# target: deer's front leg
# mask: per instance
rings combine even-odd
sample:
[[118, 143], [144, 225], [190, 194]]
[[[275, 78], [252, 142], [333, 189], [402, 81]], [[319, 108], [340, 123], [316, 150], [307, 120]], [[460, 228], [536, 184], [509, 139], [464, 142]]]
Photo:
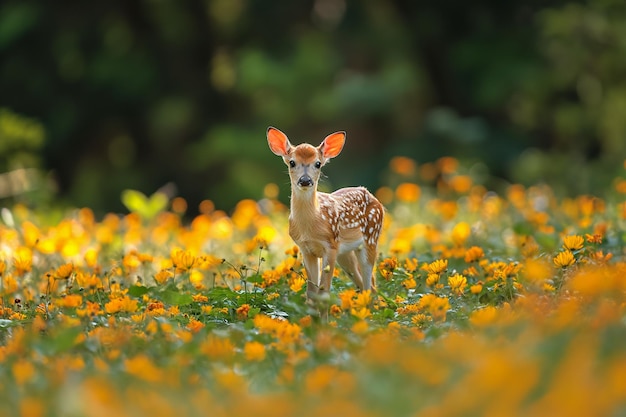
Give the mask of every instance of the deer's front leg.
[[305, 269], [307, 273], [307, 300], [309, 301], [316, 300], [319, 291], [320, 285], [320, 258], [317, 257], [310, 253], [303, 253], [303, 258]]
[[334, 274], [334, 270], [337, 258], [337, 250], [331, 248], [323, 259], [322, 265], [323, 265], [319, 287], [321, 292], [328, 294], [330, 292], [332, 283], [332, 278]]

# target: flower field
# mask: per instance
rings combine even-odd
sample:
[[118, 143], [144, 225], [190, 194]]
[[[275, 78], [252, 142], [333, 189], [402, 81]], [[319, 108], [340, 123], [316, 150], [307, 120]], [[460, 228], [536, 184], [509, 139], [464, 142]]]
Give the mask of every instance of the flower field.
[[395, 157], [391, 165], [390, 185], [375, 192], [388, 209], [375, 272], [377, 293], [359, 293], [339, 270], [333, 284], [328, 324], [321, 324], [305, 302], [306, 276], [298, 251], [287, 234], [288, 208], [276, 200], [278, 187], [268, 184], [263, 201], [242, 200], [230, 215], [215, 209], [210, 201], [202, 202], [199, 216], [183, 221], [187, 202], [177, 197], [162, 210], [137, 209], [126, 215], [109, 214], [99, 219], [87, 208], [61, 212], [39, 212], [18, 204], [1, 210], [0, 234], [0, 414], [20, 416], [294, 416], [334, 415], [349, 416], [575, 416], [626, 415], [626, 175], [607, 185], [602, 197], [557, 198], [549, 187], [510, 185], [500, 195], [485, 189], [448, 158], [418, 169], [409, 159]]

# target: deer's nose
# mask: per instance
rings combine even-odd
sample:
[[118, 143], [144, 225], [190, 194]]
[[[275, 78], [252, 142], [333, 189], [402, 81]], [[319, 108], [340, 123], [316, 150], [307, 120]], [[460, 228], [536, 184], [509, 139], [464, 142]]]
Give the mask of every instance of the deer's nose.
[[313, 185], [313, 182], [311, 177], [307, 175], [303, 175], [303, 176], [299, 178], [298, 183], [299, 186], [304, 187], [308, 187]]

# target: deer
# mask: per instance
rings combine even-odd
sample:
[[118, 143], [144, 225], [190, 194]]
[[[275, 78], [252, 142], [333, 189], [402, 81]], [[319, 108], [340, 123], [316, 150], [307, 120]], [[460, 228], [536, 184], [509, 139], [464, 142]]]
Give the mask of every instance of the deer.
[[321, 321], [327, 321], [331, 286], [336, 263], [343, 269], [356, 286], [358, 291], [376, 291], [374, 284], [373, 269], [377, 255], [377, 247], [383, 224], [384, 214], [384, 206], [365, 187], [352, 187], [342, 188], [328, 194], [317, 190], [322, 167], [342, 152], [346, 138], [346, 132], [341, 131], [330, 134], [316, 147], [307, 143], [292, 145], [285, 133], [271, 126], [267, 130], [267, 140], [271, 151], [282, 158], [288, 168], [291, 186], [289, 221], [289, 234], [299, 248], [302, 255], [307, 278], [306, 298], [309, 305], [318, 306]]

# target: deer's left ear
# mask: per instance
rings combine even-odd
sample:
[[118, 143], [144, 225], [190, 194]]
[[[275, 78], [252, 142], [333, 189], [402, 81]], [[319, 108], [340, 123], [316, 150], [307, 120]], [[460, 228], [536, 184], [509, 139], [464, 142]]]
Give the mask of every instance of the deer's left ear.
[[318, 148], [322, 153], [323, 156], [328, 159], [333, 158], [340, 154], [343, 148], [346, 138], [346, 132], [340, 131], [331, 134], [327, 136]]

